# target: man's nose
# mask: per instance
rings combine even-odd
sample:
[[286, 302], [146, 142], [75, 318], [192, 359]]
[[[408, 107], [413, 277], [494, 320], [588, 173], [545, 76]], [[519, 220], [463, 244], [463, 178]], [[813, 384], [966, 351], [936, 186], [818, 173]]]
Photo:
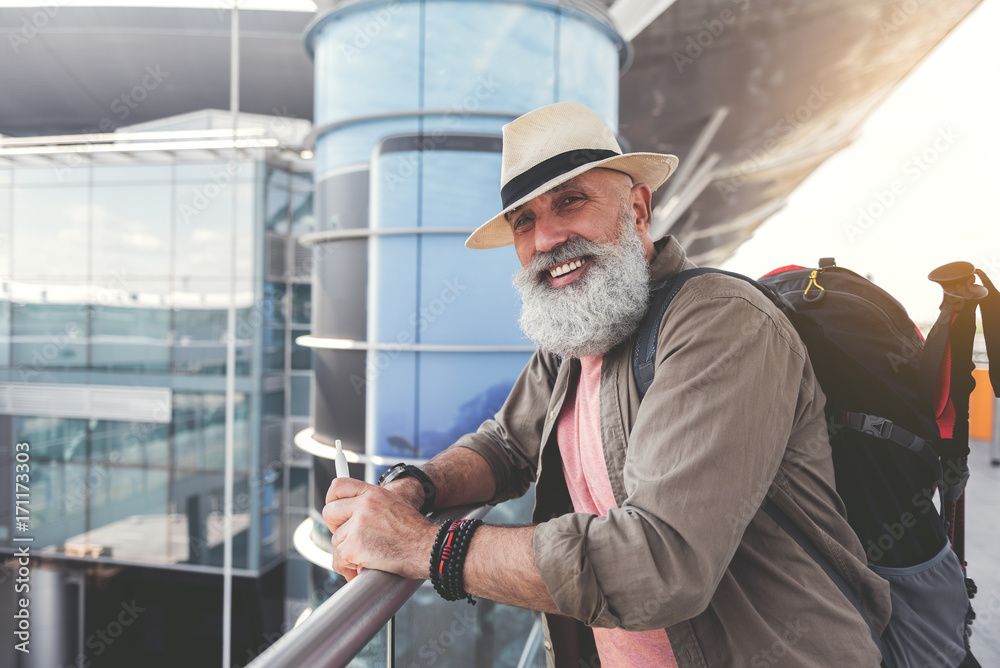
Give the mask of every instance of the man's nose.
[[550, 252], [557, 247], [569, 240], [571, 233], [568, 226], [562, 223], [557, 217], [550, 214], [543, 213], [536, 218], [534, 239], [536, 252]]

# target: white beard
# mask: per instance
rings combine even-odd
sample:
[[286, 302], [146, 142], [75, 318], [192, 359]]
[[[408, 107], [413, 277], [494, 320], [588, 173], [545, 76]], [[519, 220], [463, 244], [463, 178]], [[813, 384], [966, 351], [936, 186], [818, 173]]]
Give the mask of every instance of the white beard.
[[[571, 239], [553, 251], [536, 253], [529, 265], [513, 276], [513, 283], [523, 299], [519, 323], [523, 333], [545, 351], [569, 358], [603, 354], [629, 337], [639, 324], [646, 311], [649, 297], [649, 268], [642, 242], [635, 229], [630, 209], [623, 209], [618, 238], [611, 243], [600, 244], [581, 238]], [[562, 287], [553, 287], [548, 281], [546, 269], [580, 256], [590, 256], [590, 264], [585, 275]]]

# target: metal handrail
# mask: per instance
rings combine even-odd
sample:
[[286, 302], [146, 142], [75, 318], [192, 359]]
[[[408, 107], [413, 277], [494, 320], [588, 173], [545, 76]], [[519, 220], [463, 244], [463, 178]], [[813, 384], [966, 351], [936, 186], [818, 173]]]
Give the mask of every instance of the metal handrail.
[[[339, 668], [348, 664], [387, 623], [422, 584], [423, 580], [414, 580], [379, 571], [364, 571], [311, 613], [305, 620], [282, 637], [259, 656], [246, 668]], [[432, 519], [483, 518], [489, 511], [491, 506], [466, 506], [444, 510], [434, 515]]]

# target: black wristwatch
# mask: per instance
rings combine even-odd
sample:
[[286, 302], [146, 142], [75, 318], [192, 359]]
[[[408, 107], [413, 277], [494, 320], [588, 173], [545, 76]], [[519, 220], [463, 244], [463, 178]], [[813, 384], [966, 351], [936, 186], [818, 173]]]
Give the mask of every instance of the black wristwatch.
[[419, 468], [410, 464], [400, 463], [392, 467], [382, 474], [378, 480], [378, 485], [383, 487], [395, 479], [411, 476], [417, 479], [420, 483], [424, 492], [424, 500], [419, 510], [420, 513], [426, 515], [431, 512], [434, 508], [436, 493], [435, 486], [430, 477]]

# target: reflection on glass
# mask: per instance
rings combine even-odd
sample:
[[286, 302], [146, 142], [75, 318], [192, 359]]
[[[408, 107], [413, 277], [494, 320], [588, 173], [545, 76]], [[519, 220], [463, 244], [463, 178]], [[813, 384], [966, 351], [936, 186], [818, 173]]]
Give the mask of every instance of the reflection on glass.
[[277, 417], [283, 417], [285, 412], [284, 404], [285, 402], [285, 396], [284, 391], [277, 391], [264, 394], [262, 404], [264, 416]]
[[149, 422], [130, 422], [99, 420], [90, 420], [91, 459], [92, 463], [106, 463], [115, 465], [165, 468], [169, 466], [169, 448], [168, 425]]
[[92, 273], [100, 275], [120, 276], [125, 286], [135, 277], [167, 277], [170, 271], [171, 229], [171, 184], [93, 186], [91, 203], [93, 263]]
[[[227, 306], [230, 298], [228, 281], [215, 281], [181, 281], [174, 291], [174, 332], [172, 368], [173, 372], [203, 375], [225, 375], [228, 322]], [[236, 332], [236, 373], [243, 376], [249, 373], [252, 360], [252, 342], [255, 331], [259, 329], [263, 309], [260, 303], [254, 304], [249, 285], [240, 285], [237, 292]]]
[[309, 191], [293, 191], [291, 194], [291, 230], [294, 235], [300, 235], [309, 232], [315, 231], [317, 228], [313, 210], [313, 193], [310, 189]]
[[263, 348], [263, 366], [264, 370], [283, 371], [285, 366], [285, 330], [271, 327], [265, 327], [262, 331], [263, 338], [262, 342]]
[[[176, 200], [174, 271], [178, 280], [206, 277], [224, 278], [230, 276], [231, 236], [230, 227], [231, 185], [220, 187], [210, 180], [206, 182], [176, 183]], [[252, 277], [254, 251], [254, 187], [252, 183], [238, 183], [236, 245], [237, 273], [240, 278]]]
[[282, 234], [287, 234], [289, 230], [289, 187], [288, 173], [280, 170], [268, 170], [265, 180], [264, 204], [265, 226], [266, 230]]
[[169, 342], [170, 320], [171, 313], [169, 308], [143, 308], [124, 306], [106, 306], [96, 305], [92, 308], [91, 335], [91, 368], [120, 371], [162, 372], [168, 370], [170, 349]]
[[[373, 39], [362, 49], [352, 47], [356, 34], [364, 35], [367, 23], [373, 20], [372, 13], [361, 11], [347, 14], [325, 26], [315, 44], [316, 98], [315, 123], [319, 125], [343, 119], [419, 108], [419, 54], [422, 4], [400, 3], [391, 19], [382, 26], [377, 39]], [[365, 95], [343, 94], [346, 92], [365, 91]]]
[[78, 186], [26, 187], [15, 190], [13, 200], [13, 238], [18, 250], [13, 259], [13, 273], [15, 278], [37, 278], [86, 277], [88, 272], [88, 257], [85, 251], [89, 246], [89, 223], [90, 217], [89, 188]]
[[290, 378], [291, 393], [290, 410], [290, 414], [298, 416], [307, 416], [310, 414], [311, 398], [311, 390], [312, 380], [311, 376], [295, 375]]
[[83, 542], [88, 554], [151, 563], [172, 563], [178, 560], [176, 552], [170, 544], [170, 526], [174, 522], [168, 508], [169, 476], [168, 470], [121, 464], [92, 465], [88, 481], [90, 485], [89, 530], [76, 540]]
[[[222, 470], [225, 462], [225, 393], [174, 392], [173, 397], [173, 432], [175, 464], [180, 470]], [[237, 471], [247, 471], [249, 466], [249, 451], [248, 396], [237, 392], [234, 404], [234, 466]]]
[[[193, 564], [219, 566], [223, 564], [224, 538], [224, 478], [222, 473], [192, 473], [175, 476], [170, 494], [177, 511], [170, 524], [170, 544], [177, 555], [174, 560]], [[250, 512], [248, 479], [244, 476], [238, 476], [234, 482], [233, 539], [233, 565], [237, 568], [248, 568]]]
[[619, 58], [616, 44], [608, 38], [609, 34], [590, 21], [569, 13], [561, 13], [560, 17], [559, 88], [561, 98], [582, 103], [594, 110], [613, 129], [618, 128], [618, 100]]
[[95, 165], [91, 167], [94, 183], [167, 183], [171, 181], [173, 169], [172, 164], [129, 164], [125, 165]]
[[286, 287], [284, 283], [270, 282], [264, 282], [264, 289], [263, 302], [259, 311], [265, 323], [270, 324], [284, 324], [285, 320], [284, 311], [284, 307], [286, 292]]
[[13, 303], [12, 309], [13, 364], [21, 370], [17, 380], [28, 380], [42, 371], [73, 368], [84, 368], [87, 364], [86, 336], [87, 328], [87, 306], [82, 304], [75, 305], [38, 303]]
[[62, 544], [66, 538], [83, 532], [85, 528], [87, 487], [86, 474], [86, 424], [84, 420], [41, 417], [16, 417], [14, 421], [15, 443], [27, 442], [30, 446], [31, 505], [30, 526], [35, 545], [42, 547]]
[[[553, 58], [556, 31], [555, 8], [536, 7], [518, 3], [474, 3], [458, 0], [450, 2], [435, 2], [426, 4], [426, 29], [424, 65], [424, 106], [428, 108], [456, 110], [449, 124], [450, 131], [465, 131], [462, 112], [466, 110], [529, 110], [555, 101]], [[458, 54], [475, 54], [474, 58], [455, 57]]]
[[7, 294], [5, 290], [3, 293], [4, 298], [0, 300], [0, 367], [6, 367], [10, 366], [11, 319], [10, 312], [11, 306], [10, 302], [6, 298]]
[[292, 323], [309, 325], [312, 320], [311, 283], [297, 283], [292, 285], [292, 314]]
[[10, 189], [2, 187], [2, 181], [0, 181], [0, 276], [7, 280], [11, 275], [11, 210], [10, 205], [12, 193]]
[[376, 379], [376, 453], [391, 457], [400, 456], [430, 458], [449, 446], [466, 433], [474, 432], [484, 420], [491, 418], [503, 404], [521, 367], [527, 362], [530, 353], [409, 353], [403, 352], [385, 360]]

